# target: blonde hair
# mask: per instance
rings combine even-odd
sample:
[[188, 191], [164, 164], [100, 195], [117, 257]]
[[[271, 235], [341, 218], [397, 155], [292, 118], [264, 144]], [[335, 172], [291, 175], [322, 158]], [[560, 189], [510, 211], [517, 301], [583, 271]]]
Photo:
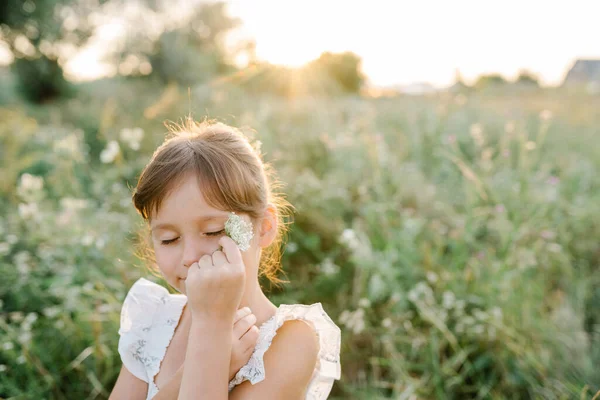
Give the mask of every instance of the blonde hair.
[[[149, 221], [154, 213], [158, 211], [163, 200], [177, 185], [184, 177], [191, 173], [198, 177], [200, 188], [208, 204], [212, 207], [224, 210], [247, 214], [255, 221], [262, 217], [268, 203], [273, 204], [276, 210], [278, 236], [270, 246], [262, 250], [259, 268], [259, 276], [265, 276], [273, 284], [277, 285], [284, 282], [277, 277], [278, 272], [282, 270], [280, 262], [282, 245], [290, 223], [293, 207], [277, 190], [280, 186], [270, 165], [264, 162], [258, 148], [252, 146], [246, 136], [237, 129], [226, 124], [207, 121], [199, 123], [189, 118], [181, 125], [175, 124], [167, 125], [170, 134], [164, 142], [154, 153], [150, 161], [142, 171], [132, 198], [135, 207], [145, 220]], [[154, 260], [154, 255], [147, 239], [142, 244], [142, 252]]]

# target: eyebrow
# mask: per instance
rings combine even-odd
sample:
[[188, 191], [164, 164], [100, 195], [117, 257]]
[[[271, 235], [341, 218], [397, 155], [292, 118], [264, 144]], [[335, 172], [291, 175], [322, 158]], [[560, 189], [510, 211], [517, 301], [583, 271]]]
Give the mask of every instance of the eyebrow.
[[[206, 215], [208, 216], [200, 217], [194, 220], [195, 222], [200, 223], [210, 222], [214, 220], [224, 219], [228, 218], [228, 215]], [[150, 229], [153, 231], [155, 230], [166, 229], [174, 229], [177, 227], [173, 224], [169, 223], [160, 223]]]

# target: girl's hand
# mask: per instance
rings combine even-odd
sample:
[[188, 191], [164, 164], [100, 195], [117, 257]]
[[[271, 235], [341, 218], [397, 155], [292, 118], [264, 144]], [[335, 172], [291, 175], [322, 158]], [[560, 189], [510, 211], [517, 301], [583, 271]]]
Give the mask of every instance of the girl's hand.
[[229, 322], [233, 321], [235, 313], [241, 301], [245, 285], [245, 268], [240, 251], [235, 242], [227, 236], [222, 236], [218, 242], [222, 247], [222, 251], [217, 250], [211, 255], [204, 255], [198, 262], [191, 265], [185, 282], [188, 301], [193, 317], [216, 319]]
[[251, 312], [249, 308], [245, 307], [236, 311], [233, 329], [233, 333], [232, 350], [230, 363], [229, 378], [230, 382], [234, 378], [238, 371], [247, 363], [255, 348], [259, 335], [259, 329], [255, 324], [257, 319]]

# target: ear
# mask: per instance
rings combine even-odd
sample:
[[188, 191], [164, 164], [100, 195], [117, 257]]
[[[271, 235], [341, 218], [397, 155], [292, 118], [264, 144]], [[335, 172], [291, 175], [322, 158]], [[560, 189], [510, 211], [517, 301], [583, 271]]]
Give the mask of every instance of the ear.
[[266, 208], [265, 212], [259, 227], [259, 239], [258, 243], [260, 248], [265, 248], [272, 244], [275, 239], [277, 235], [278, 222], [276, 208], [273, 204], [269, 203]]

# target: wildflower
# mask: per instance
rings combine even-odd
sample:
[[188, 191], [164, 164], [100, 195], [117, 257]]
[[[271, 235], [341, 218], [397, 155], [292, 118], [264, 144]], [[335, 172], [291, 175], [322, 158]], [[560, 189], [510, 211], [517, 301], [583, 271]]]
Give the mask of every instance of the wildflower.
[[456, 299], [454, 293], [449, 291], [445, 291], [443, 294], [443, 299], [442, 303], [444, 308], [449, 309], [453, 308]]
[[128, 144], [131, 149], [136, 151], [140, 149], [140, 143], [144, 135], [144, 131], [141, 128], [138, 127], [134, 128], [126, 128], [121, 130], [120, 135], [120, 139], [124, 142]]
[[107, 147], [103, 150], [102, 151], [100, 155], [100, 159], [104, 164], [112, 163], [120, 152], [120, 148], [118, 142], [117, 142], [113, 140], [108, 143]]
[[289, 242], [286, 246], [286, 251], [291, 254], [297, 252], [298, 248], [298, 244], [294, 242]]
[[62, 152], [72, 156], [77, 156], [79, 153], [79, 142], [78, 138], [76, 134], [71, 134], [61, 139], [54, 141], [53, 146], [53, 151], [60, 153]]
[[225, 224], [225, 230], [227, 235], [236, 242], [241, 251], [245, 251], [249, 249], [250, 245], [250, 242], [253, 237], [253, 227], [251, 222], [247, 222], [243, 220], [241, 216], [238, 215], [233, 212], [231, 212], [227, 221]]
[[330, 257], [326, 257], [323, 261], [319, 266], [320, 270], [326, 275], [329, 276], [334, 275], [338, 273], [340, 269], [340, 267], [334, 263]]
[[352, 330], [354, 334], [359, 334], [365, 329], [364, 312], [364, 308], [360, 308], [353, 312], [348, 310], [344, 310], [340, 316], [340, 322]]
[[382, 322], [382, 326], [385, 328], [390, 328], [392, 326], [392, 322], [390, 318], [385, 318]]
[[37, 204], [38, 203], [22, 203], [18, 205], [18, 212], [21, 217], [25, 220], [30, 219], [36, 219], [39, 215], [39, 208]]
[[2, 344], [2, 349], [6, 351], [12, 350], [14, 348], [14, 344], [11, 342], [6, 342]]
[[2, 364], [0, 364], [0, 372], [5, 372], [7, 369], [6, 365]]
[[359, 301], [359, 307], [367, 308], [370, 307], [371, 303], [369, 299], [365, 298], [361, 298]]

